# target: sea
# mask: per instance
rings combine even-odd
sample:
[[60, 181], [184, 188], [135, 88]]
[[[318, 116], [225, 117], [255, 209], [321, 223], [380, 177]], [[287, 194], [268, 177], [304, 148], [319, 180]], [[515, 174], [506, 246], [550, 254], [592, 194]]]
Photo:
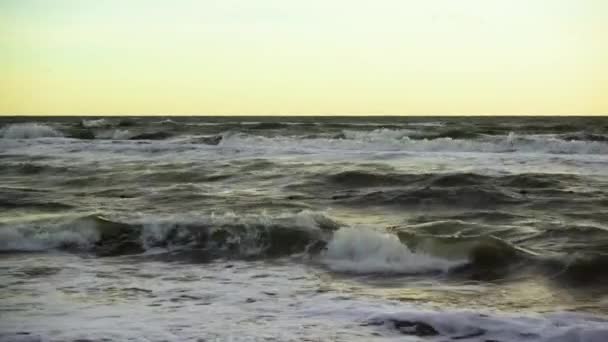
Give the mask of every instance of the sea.
[[157, 116], [149, 117], [0, 117], [0, 341], [64, 341], [68, 342], [119, 341], [247, 341], [594, 342], [608, 342], [608, 117], [417, 117], [281, 116], [264, 117]]

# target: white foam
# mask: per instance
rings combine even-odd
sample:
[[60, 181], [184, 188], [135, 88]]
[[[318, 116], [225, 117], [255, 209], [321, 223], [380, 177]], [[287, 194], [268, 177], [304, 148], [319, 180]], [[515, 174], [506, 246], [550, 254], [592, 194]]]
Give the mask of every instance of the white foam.
[[414, 131], [405, 130], [377, 129], [372, 131], [343, 131], [345, 139], [316, 138], [310, 139], [293, 136], [283, 136], [267, 137], [238, 133], [225, 134], [220, 146], [236, 148], [244, 150], [261, 149], [277, 151], [310, 153], [328, 151], [385, 152], [391, 151], [408, 152], [467, 152], [500, 153], [515, 152], [528, 153], [571, 154], [608, 154], [608, 143], [596, 141], [571, 141], [563, 140], [551, 135], [532, 135], [520, 136], [512, 133], [504, 136], [489, 136], [475, 140], [467, 139], [454, 139], [449, 137], [433, 139], [412, 139], [407, 135]]
[[131, 136], [131, 132], [128, 130], [124, 130], [116, 129], [112, 134], [112, 135], [111, 139], [116, 140], [120, 140], [127, 139]]
[[346, 138], [350, 139], [368, 141], [378, 141], [397, 140], [405, 138], [409, 135], [417, 133], [415, 130], [403, 129], [391, 129], [381, 128], [370, 131], [364, 131], [344, 130], [343, 133]]
[[83, 119], [82, 122], [82, 126], [86, 128], [98, 128], [111, 126], [111, 123], [104, 119], [93, 119], [89, 120]]
[[99, 240], [99, 234], [92, 223], [79, 221], [77, 225], [75, 221], [66, 223], [54, 222], [33, 222], [7, 225], [0, 228], [0, 251], [43, 251], [68, 246], [86, 249]]
[[364, 228], [340, 228], [334, 235], [323, 255], [322, 262], [335, 271], [358, 273], [415, 273], [439, 271], [444, 271], [466, 261], [451, 261], [420, 253], [412, 253], [395, 235]]
[[12, 124], [5, 127], [0, 131], [0, 136], [5, 139], [29, 139], [47, 137], [62, 137], [63, 135], [52, 127], [46, 125], [35, 123], [23, 123], [21, 124]]

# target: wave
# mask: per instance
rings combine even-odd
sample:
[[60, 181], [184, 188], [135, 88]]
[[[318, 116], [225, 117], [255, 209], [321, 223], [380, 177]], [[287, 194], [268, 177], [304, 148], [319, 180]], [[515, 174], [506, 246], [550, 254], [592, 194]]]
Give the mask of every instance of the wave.
[[[6, 162], [0, 165], [0, 173], [23, 174], [40, 174], [46, 172], [64, 172], [68, 171], [68, 167], [57, 166], [36, 162]], [[6, 189], [0, 188], [1, 193], [7, 190]]]
[[608, 154], [608, 143], [601, 141], [564, 140], [555, 136], [539, 135], [519, 135], [515, 134], [492, 136], [486, 136], [476, 139], [453, 138], [449, 137], [429, 138], [413, 138], [409, 136], [412, 132], [408, 130], [377, 129], [372, 131], [345, 131], [335, 138], [305, 138], [298, 136], [281, 136], [267, 137], [236, 132], [225, 134], [221, 146], [243, 149], [260, 148], [294, 152], [311, 152], [317, 150], [340, 150], [358, 152], [396, 151], [405, 152], [471, 152], [494, 153], [510, 153], [514, 152], [527, 153], [572, 154]]
[[89, 128], [98, 128], [109, 127], [114, 125], [115, 124], [103, 118], [101, 119], [92, 119], [88, 120], [84, 119], [81, 122], [82, 127]]
[[42, 225], [39, 221], [7, 225], [0, 227], [0, 252], [33, 251], [44, 251], [54, 249], [79, 250], [87, 250], [93, 247], [95, 243], [99, 240], [100, 234], [93, 219], [89, 220], [85, 219], [46, 219]]
[[[492, 234], [491, 226], [484, 230], [485, 225], [460, 224], [450, 221], [438, 221], [413, 226], [399, 227], [394, 227], [390, 229], [409, 250], [417, 255], [424, 254], [448, 260], [466, 260], [466, 262], [449, 269], [450, 276], [483, 281], [505, 280], [512, 277], [516, 279], [529, 273], [540, 275], [559, 283], [577, 287], [582, 286], [603, 286], [608, 285], [608, 275], [601, 271], [608, 266], [608, 256], [604, 254], [606, 243], [606, 236], [593, 238], [598, 239], [604, 239], [604, 243], [598, 252], [592, 248], [579, 246], [586, 249], [583, 253], [579, 248], [575, 250], [549, 253], [544, 249], [538, 252], [510, 242]], [[469, 236], [463, 234], [467, 232], [462, 227], [474, 228]], [[546, 241], [555, 243], [554, 237], [550, 236]]]
[[608, 142], [608, 135], [604, 134], [597, 134], [585, 132], [576, 132], [578, 133], [565, 134], [559, 135], [560, 139], [566, 140], [581, 141], [589, 141]]
[[33, 123], [22, 123], [20, 124], [11, 124], [5, 127], [0, 130], [0, 136], [5, 139], [29, 139], [49, 137], [63, 137], [63, 134], [51, 127], [43, 124]]
[[134, 135], [128, 138], [131, 140], [163, 140], [173, 136], [171, 133], [164, 131], [155, 131], [157, 132], [142, 133]]
[[[236, 259], [251, 259], [299, 256], [337, 272], [357, 274], [405, 275], [427, 273], [439, 273], [449, 277], [482, 281], [506, 280], [530, 274], [536, 274], [569, 286], [608, 286], [608, 278], [603, 271], [608, 265], [608, 257], [600, 253], [582, 255], [578, 253], [552, 256], [543, 256], [489, 234], [464, 236], [456, 234], [450, 236], [430, 234], [434, 229], [419, 228], [430, 233], [414, 232], [416, 227], [393, 228], [386, 231], [346, 226], [319, 212], [303, 211], [298, 213], [277, 215], [259, 214], [238, 215], [231, 213], [220, 215], [144, 216], [137, 218], [114, 220], [98, 215], [74, 216], [48, 215], [44, 218], [18, 222], [5, 222], [0, 225], [0, 252], [24, 252], [56, 250], [91, 254], [102, 257], [140, 254], [155, 250], [165, 256], [195, 262], [205, 262], [219, 258]], [[437, 223], [443, 227], [449, 223]]]
[[410, 184], [420, 180], [423, 176], [421, 175], [388, 173], [357, 170], [350, 170], [348, 171], [343, 171], [326, 176], [327, 182], [331, 184], [352, 188], [353, 187], [365, 187], [390, 186]]
[[[135, 129], [123, 130], [110, 130], [72, 127], [63, 129], [66, 137], [77, 139], [112, 139], [123, 140], [124, 144], [87, 146], [87, 150], [100, 148], [113, 152], [122, 152], [121, 149], [146, 150], [152, 147], [161, 151], [182, 151], [186, 149], [194, 149], [200, 145], [211, 145], [226, 151], [234, 151], [243, 155], [250, 154], [258, 155], [262, 153], [285, 154], [337, 154], [345, 156], [371, 154], [381, 159], [383, 154], [390, 157], [390, 153], [400, 154], [417, 153], [509, 153], [591, 155], [608, 154], [608, 142], [598, 141], [567, 141], [555, 137], [539, 136], [495, 136], [476, 139], [455, 139], [451, 138], [423, 139], [414, 139], [406, 136], [399, 138], [383, 131], [377, 131], [377, 137], [365, 137], [350, 139], [330, 135], [310, 137], [298, 135], [276, 135], [271, 137], [234, 131], [200, 131], [182, 132], [161, 130], [148, 132]], [[62, 133], [51, 128], [38, 130], [35, 128], [29, 131], [15, 128], [11, 125], [2, 130], [2, 137], [16, 139], [50, 136], [61, 137]], [[145, 143], [155, 144], [149, 147]]]
[[499, 205], [514, 205], [526, 202], [521, 194], [495, 187], [473, 186], [466, 187], [416, 187], [412, 189], [399, 189], [377, 190], [369, 192], [359, 192], [345, 191], [332, 195], [331, 200], [348, 205], [361, 206], [373, 205], [378, 206], [411, 207], [420, 208], [435, 207], [470, 208], [480, 209], [489, 208]]
[[361, 166], [334, 173], [323, 171], [311, 173], [300, 181], [289, 185], [288, 189], [323, 197], [336, 203], [355, 206], [366, 205], [408, 207], [452, 206], [457, 208], [496, 209], [495, 206], [522, 205], [535, 205], [541, 207], [562, 203], [603, 204], [603, 197], [589, 196], [588, 179], [578, 175], [553, 173], [528, 173], [497, 175], [464, 172], [448, 173], [423, 173], [397, 172], [393, 169], [383, 170], [373, 166]]
[[535, 188], [552, 189], [562, 187], [564, 183], [580, 181], [578, 177], [574, 175], [564, 174], [550, 174], [528, 173], [493, 176], [467, 172], [459, 173], [402, 173], [360, 170], [348, 170], [324, 176], [329, 184], [351, 187], [367, 187], [386, 186], [409, 185], [417, 184], [427, 187], [451, 187], [481, 185], [497, 185], [507, 187], [525, 189]]
[[204, 260], [217, 257], [230, 258], [245, 258], [276, 257], [305, 253], [334, 271], [358, 273], [383, 273], [400, 274], [444, 271], [461, 263], [431, 256], [423, 253], [417, 254], [410, 251], [395, 235], [367, 229], [343, 228], [341, 224], [321, 213], [305, 211], [295, 214], [271, 215], [238, 215], [234, 214], [199, 216], [166, 217], [162, 218], [148, 217], [122, 221], [112, 220], [96, 215], [30, 222], [0, 227], [0, 252], [60, 249], [93, 253], [99, 256], [111, 256], [137, 254], [161, 248], [169, 252], [182, 252], [186, 255], [195, 250], [198, 257], [204, 255]]
[[213, 215], [188, 219], [182, 219], [177, 223], [172, 219], [162, 219], [152, 223], [144, 223], [141, 238], [143, 246], [147, 249], [155, 247], [167, 247], [173, 245], [177, 245], [207, 249], [211, 254], [226, 257], [275, 257], [300, 253], [314, 247], [316, 243], [326, 240], [329, 233], [340, 225], [330, 218], [320, 213], [304, 211], [297, 214], [270, 215], [264, 214], [237, 215], [232, 213], [221, 215]]
[[161, 248], [167, 253], [173, 253], [190, 258], [194, 255], [199, 262], [217, 258], [257, 258], [278, 257], [304, 253], [334, 271], [353, 273], [374, 273], [405, 274], [435, 272], [443, 272], [463, 261], [451, 261], [422, 253], [412, 253], [395, 235], [367, 229], [344, 228], [336, 221], [320, 213], [304, 211], [297, 214], [271, 215], [239, 215], [232, 214], [185, 217], [168, 217], [162, 218], [146, 217], [133, 220], [115, 221], [96, 215], [30, 222], [0, 227], [0, 252], [39, 251], [57, 249], [94, 253], [99, 256], [112, 256], [138, 254]]
[[435, 257], [425, 253], [415, 253], [402, 243], [396, 235], [367, 229], [342, 228], [335, 232], [332, 238], [327, 245], [322, 257], [322, 262], [334, 271], [369, 274], [374, 273], [405, 274], [414, 274], [430, 272], [444, 272], [453, 267], [467, 263], [466, 259], [462, 260], [449, 260]]
[[416, 130], [404, 129], [395, 129], [382, 128], [369, 131], [349, 130], [345, 130], [342, 132], [344, 139], [367, 141], [377, 141], [396, 140], [408, 138], [411, 135], [416, 134]]
[[371, 141], [385, 141], [390, 139], [395, 140], [431, 140], [443, 138], [460, 139], [466, 139], [468, 140], [483, 137], [482, 134], [474, 132], [467, 128], [460, 129], [432, 130], [409, 129], [407, 128], [388, 128], [385, 127], [366, 131], [360, 130], [343, 130], [343, 138], [345, 139]]
[[[33, 188], [20, 188], [0, 187], [0, 208], [16, 208], [20, 209], [29, 208], [45, 209], [50, 210], [63, 210], [73, 208], [73, 206], [53, 199], [50, 192]], [[20, 171], [32, 174], [42, 172], [49, 169], [43, 166], [35, 166], [31, 164], [26, 164], [21, 168], [17, 167], [11, 171]]]
[[251, 129], [256, 130], [275, 129], [280, 129], [289, 127], [290, 125], [289, 123], [273, 122], [262, 122], [258, 123], [252, 123], [250, 127], [247, 128]]
[[129, 139], [132, 135], [132, 133], [128, 130], [117, 129], [112, 132], [112, 136], [111, 139], [114, 140], [124, 140]]
[[424, 253], [451, 260], [465, 260], [468, 261], [450, 269], [451, 275], [476, 280], [494, 280], [506, 278], [513, 274], [519, 275], [524, 273], [526, 266], [534, 267], [538, 266], [540, 270], [543, 259], [533, 252], [512, 244], [507, 241], [487, 233], [475, 235], [461, 236], [461, 226], [456, 225], [451, 229], [457, 231], [452, 235], [436, 235], [414, 232], [414, 230], [423, 231], [432, 231], [438, 228], [453, 225], [453, 222], [432, 222], [414, 227], [408, 227], [404, 230], [394, 229], [400, 241], [415, 253]]
[[86, 119], [80, 120], [79, 126], [85, 128], [106, 128], [118, 126], [119, 127], [129, 127], [138, 125], [138, 119], [130, 117], [125, 117], [119, 118], [113, 117], [115, 118]]
[[86, 251], [102, 256], [106, 256], [142, 253], [147, 250], [160, 247], [169, 249], [180, 248], [205, 250], [211, 256], [236, 257], [258, 257], [286, 255], [303, 252], [313, 247], [314, 243], [327, 240], [326, 234], [340, 227], [338, 223], [320, 213], [304, 211], [297, 214], [273, 215], [239, 215], [232, 214], [200, 216], [166, 217], [147, 217], [125, 220], [111, 220], [98, 215], [60, 218], [49, 220], [6, 224], [0, 227], [0, 252], [63, 249]]
[[[598, 223], [597, 224], [587, 223], [583, 222], [578, 224], [567, 223], [569, 224], [554, 224], [537, 230], [535, 234], [520, 237], [518, 241], [520, 243], [538, 246], [544, 250], [555, 253], [562, 252], [575, 253], [583, 249], [588, 253], [593, 252], [601, 253], [608, 250], [608, 228]], [[593, 241], [593, 243], [588, 242]]]
[[402, 334], [431, 338], [447, 338], [451, 340], [482, 341], [529, 341], [533, 342], [550, 341], [569, 341], [596, 342], [608, 340], [608, 321], [602, 318], [574, 313], [561, 313], [542, 316], [520, 316], [477, 313], [468, 311], [437, 311], [413, 309], [387, 313], [373, 314], [365, 320], [364, 325], [384, 327]]

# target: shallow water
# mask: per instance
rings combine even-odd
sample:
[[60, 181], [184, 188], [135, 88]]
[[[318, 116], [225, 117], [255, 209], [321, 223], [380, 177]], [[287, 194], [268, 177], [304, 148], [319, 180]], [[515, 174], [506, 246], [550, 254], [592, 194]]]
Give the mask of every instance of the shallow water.
[[608, 265], [607, 187], [608, 183], [608, 120], [597, 118], [340, 118], [30, 118], [3, 118], [0, 125], [0, 341], [200, 341], [358, 341], [384, 340], [415, 341], [608, 341], [608, 278], [604, 271]]

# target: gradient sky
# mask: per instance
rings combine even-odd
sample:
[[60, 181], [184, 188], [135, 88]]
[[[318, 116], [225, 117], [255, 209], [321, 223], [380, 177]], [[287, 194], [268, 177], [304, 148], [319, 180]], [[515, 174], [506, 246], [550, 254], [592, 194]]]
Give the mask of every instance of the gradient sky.
[[174, 0], [0, 0], [0, 114], [457, 114], [608, 114], [608, 0]]

